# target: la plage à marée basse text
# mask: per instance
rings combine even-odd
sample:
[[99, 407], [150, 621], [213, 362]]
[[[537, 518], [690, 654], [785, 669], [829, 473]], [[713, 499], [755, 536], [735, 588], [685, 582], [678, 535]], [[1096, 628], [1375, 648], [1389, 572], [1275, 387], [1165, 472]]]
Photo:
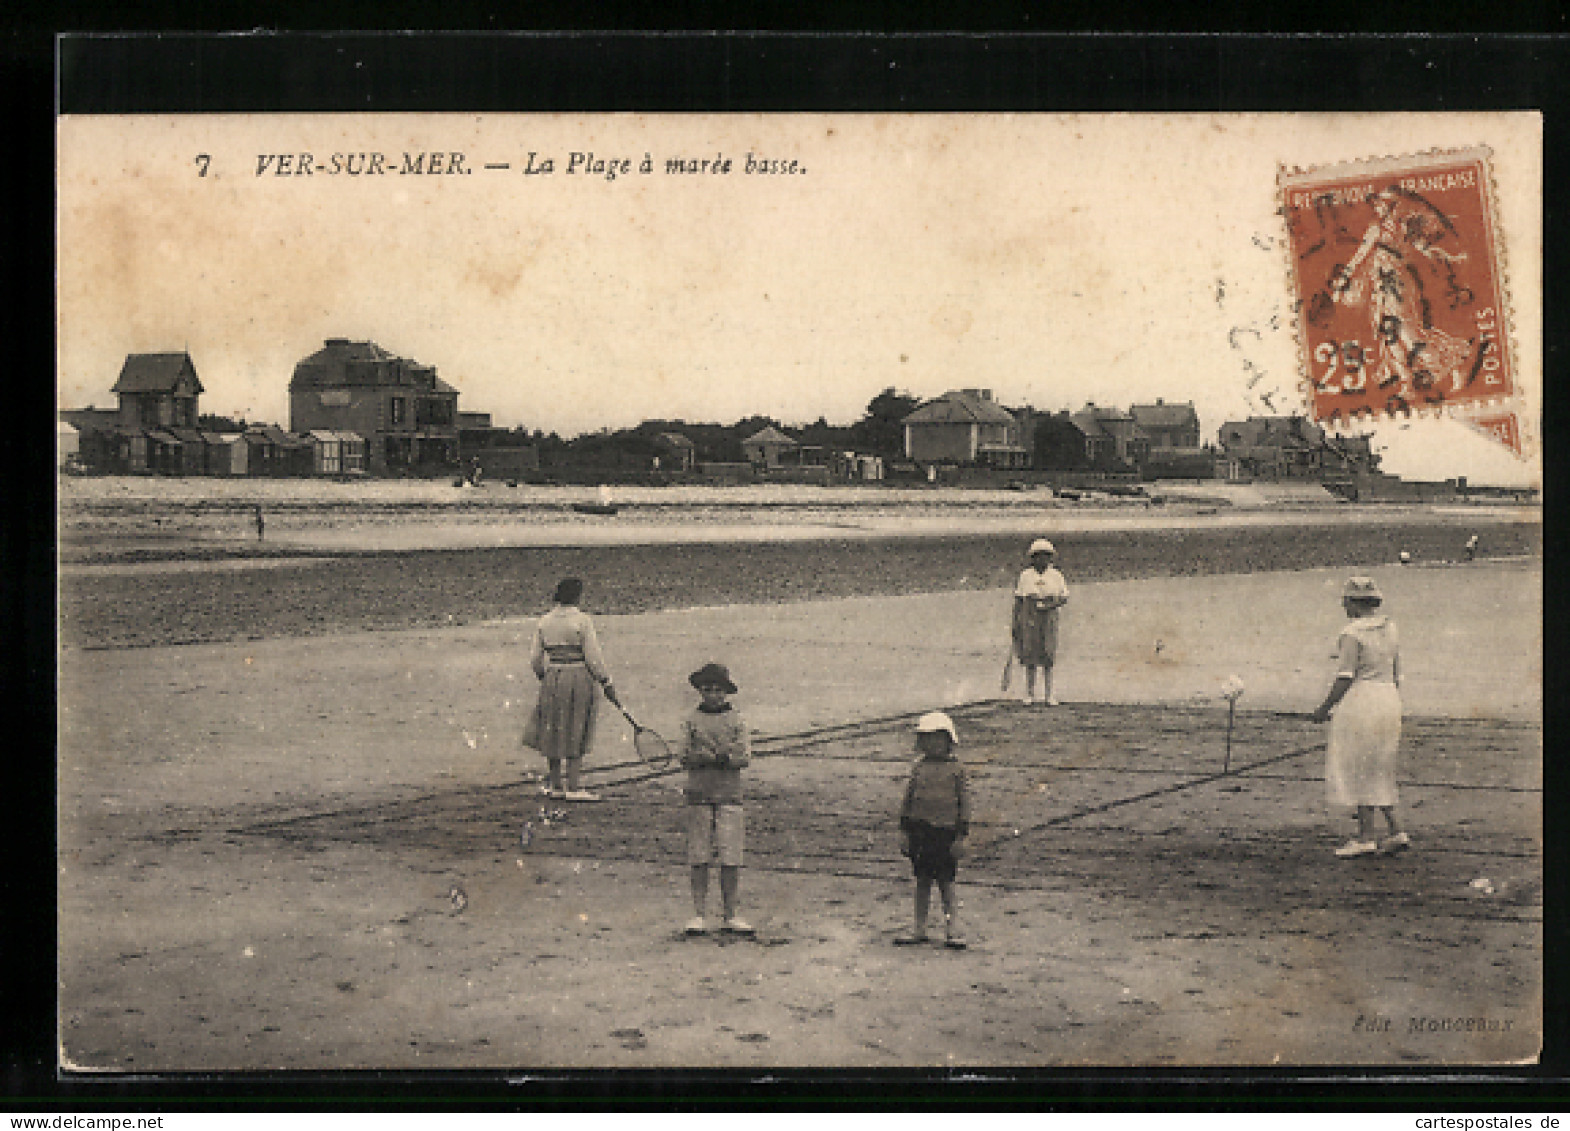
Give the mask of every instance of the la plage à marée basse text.
[[377, 151], [347, 153], [335, 152], [323, 157], [310, 152], [257, 154], [255, 172], [256, 177], [431, 175], [472, 175], [478, 167], [489, 173], [517, 171], [530, 176], [565, 174], [598, 177], [613, 181], [619, 176], [648, 175], [658, 172], [670, 175], [729, 175], [735, 170], [747, 175], [801, 175], [807, 170], [799, 159], [767, 158], [749, 152], [740, 160], [718, 153], [711, 157], [668, 157], [657, 160], [647, 152], [641, 157], [608, 157], [592, 152], [569, 152], [563, 159], [530, 151], [522, 161], [488, 161], [479, 165], [463, 151], [438, 151], [404, 152], [395, 155]]

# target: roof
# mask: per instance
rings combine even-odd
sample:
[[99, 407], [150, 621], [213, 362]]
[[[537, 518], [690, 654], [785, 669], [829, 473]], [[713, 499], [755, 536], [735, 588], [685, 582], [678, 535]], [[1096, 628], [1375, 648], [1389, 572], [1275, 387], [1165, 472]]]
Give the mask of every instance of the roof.
[[1084, 410], [1068, 414], [1068, 420], [1087, 437], [1105, 437], [1110, 436], [1102, 426], [1100, 420], [1094, 411]]
[[300, 447], [306, 445], [309, 441], [283, 430], [275, 425], [253, 425], [246, 433], [247, 438], [257, 437], [265, 441], [287, 447]]
[[1198, 426], [1198, 415], [1192, 403], [1170, 404], [1164, 403], [1131, 405], [1129, 412], [1142, 428], [1169, 428]]
[[86, 409], [60, 410], [59, 418], [73, 425], [80, 431], [111, 431], [117, 426], [119, 419], [119, 410], [109, 409], [86, 408]]
[[364, 439], [358, 433], [342, 430], [315, 429], [307, 433], [310, 437], [320, 441], [329, 442], [340, 442], [363, 443]]
[[223, 443], [233, 443], [242, 441], [244, 437], [242, 433], [223, 433], [203, 430], [200, 434], [205, 442], [214, 444]]
[[172, 427], [166, 430], [183, 443], [202, 443], [206, 440], [200, 430], [182, 427]]
[[127, 356], [118, 379], [111, 391], [117, 393], [165, 392], [172, 391], [181, 375], [188, 370], [197, 393], [204, 392], [188, 353], [167, 353], [131, 354]]
[[984, 400], [959, 391], [950, 391], [920, 407], [902, 419], [904, 424], [994, 423], [1011, 424], [1015, 422], [1014, 416], [1005, 409], [993, 402]]
[[665, 432], [657, 435], [656, 439], [669, 445], [680, 448], [695, 448], [694, 442], [683, 434], [672, 432]]
[[161, 444], [168, 445], [179, 446], [181, 442], [177, 437], [166, 431], [165, 430], [149, 430], [144, 434], [150, 439]]
[[457, 396], [458, 390], [437, 378], [435, 368], [393, 354], [371, 341], [353, 341], [343, 338], [329, 338], [321, 348], [297, 363], [289, 387], [292, 391], [330, 388], [402, 386], [428, 387], [434, 392]]
[[772, 426], [768, 426], [743, 441], [743, 443], [796, 445], [797, 441]]

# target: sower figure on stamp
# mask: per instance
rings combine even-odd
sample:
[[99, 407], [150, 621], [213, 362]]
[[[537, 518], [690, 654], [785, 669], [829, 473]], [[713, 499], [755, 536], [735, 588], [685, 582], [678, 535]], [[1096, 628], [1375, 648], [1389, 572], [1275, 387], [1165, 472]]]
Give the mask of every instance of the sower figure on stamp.
[[[1014, 593], [1011, 633], [1015, 655], [1026, 671], [1021, 702], [1058, 705], [1053, 693], [1053, 671], [1057, 649], [1058, 611], [1068, 601], [1068, 592], [1063, 575], [1054, 567], [1055, 547], [1045, 539], [1037, 539], [1029, 548], [1030, 565], [1021, 573]], [[1038, 667], [1043, 675], [1039, 698], [1034, 694]]]
[[[1337, 857], [1354, 857], [1382, 852], [1397, 853], [1410, 847], [1410, 839], [1400, 827], [1395, 814], [1397, 800], [1396, 767], [1401, 728], [1400, 669], [1398, 637], [1394, 623], [1379, 611], [1383, 596], [1371, 577], [1351, 577], [1343, 589], [1343, 606], [1351, 622], [1338, 636], [1338, 671], [1327, 696], [1312, 716], [1315, 722], [1331, 721], [1326, 768], [1327, 795], [1332, 806], [1355, 806], [1358, 823], [1358, 835], [1336, 850]], [[1389, 833], [1383, 840], [1377, 840], [1375, 810], [1383, 814]]]
[[[555, 607], [537, 622], [529, 663], [540, 683], [539, 699], [523, 736], [523, 745], [537, 749], [546, 757], [549, 775], [548, 796], [575, 801], [598, 801], [598, 796], [579, 787], [581, 766], [591, 744], [598, 708], [597, 687], [614, 703], [617, 699], [591, 619], [577, 607], [583, 592], [583, 581], [570, 577], [559, 582], [554, 595]], [[565, 790], [562, 769], [563, 761], [566, 765]]]
[[737, 915], [740, 871], [743, 862], [744, 828], [741, 771], [750, 761], [750, 736], [744, 720], [727, 699], [738, 691], [725, 665], [710, 663], [689, 675], [689, 682], [699, 691], [700, 701], [684, 722], [680, 760], [688, 772], [686, 791], [690, 877], [695, 916], [684, 929], [688, 935], [704, 934], [711, 861], [719, 861], [724, 932], [751, 935], [753, 927]]
[[899, 816], [902, 853], [911, 860], [916, 883], [914, 902], [914, 930], [895, 939], [896, 946], [924, 943], [932, 884], [937, 883], [945, 917], [945, 945], [958, 950], [965, 947], [957, 919], [958, 904], [954, 885], [958, 859], [969, 831], [970, 803], [965, 772], [952, 753], [958, 741], [955, 726], [947, 714], [933, 711], [919, 718], [916, 728], [916, 748], [922, 758], [914, 765]]
[[1371, 349], [1362, 357], [1348, 360], [1359, 373], [1366, 365], [1378, 387], [1399, 385], [1398, 391], [1408, 398], [1458, 374], [1470, 358], [1473, 342], [1456, 338], [1432, 324], [1419, 272], [1409, 269], [1402, 248], [1448, 266], [1467, 257], [1462, 252], [1453, 256], [1421, 235], [1433, 222], [1390, 190], [1369, 197], [1375, 216], [1353, 257], [1330, 279], [1331, 300], [1344, 305], [1365, 307], [1371, 335]]

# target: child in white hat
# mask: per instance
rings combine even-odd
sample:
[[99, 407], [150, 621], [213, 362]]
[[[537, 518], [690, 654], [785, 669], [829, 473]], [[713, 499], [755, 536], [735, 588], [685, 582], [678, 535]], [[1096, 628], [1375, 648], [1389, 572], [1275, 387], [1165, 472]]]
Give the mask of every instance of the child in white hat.
[[[1068, 600], [1068, 590], [1062, 574], [1055, 566], [1056, 549], [1047, 539], [1036, 539], [1029, 548], [1030, 565], [1020, 574], [1014, 594], [1011, 628], [1012, 644], [1017, 658], [1026, 671], [1022, 699], [1024, 703], [1038, 702], [1050, 706], [1058, 704], [1052, 690], [1058, 631], [1058, 611]], [[1038, 698], [1035, 693], [1037, 668], [1042, 671], [1042, 687]]]
[[911, 860], [916, 881], [914, 932], [895, 939], [896, 945], [914, 945], [927, 941], [926, 922], [932, 883], [938, 886], [946, 921], [945, 946], [960, 950], [966, 946], [958, 927], [955, 889], [956, 853], [969, 831], [970, 805], [965, 772], [952, 753], [959, 740], [952, 719], [940, 711], [923, 715], [916, 724], [916, 748], [922, 757], [915, 763], [899, 815], [903, 855]]

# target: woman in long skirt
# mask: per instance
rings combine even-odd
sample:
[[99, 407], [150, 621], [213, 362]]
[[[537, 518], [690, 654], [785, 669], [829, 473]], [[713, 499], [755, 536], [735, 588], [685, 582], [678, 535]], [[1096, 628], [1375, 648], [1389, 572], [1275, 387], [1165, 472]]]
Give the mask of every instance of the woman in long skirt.
[[[1336, 850], [1337, 857], [1354, 857], [1382, 852], [1395, 853], [1407, 849], [1411, 842], [1396, 818], [1397, 793], [1396, 774], [1401, 721], [1399, 641], [1394, 623], [1379, 611], [1383, 597], [1372, 578], [1352, 577], [1343, 588], [1343, 605], [1351, 623], [1341, 632], [1338, 642], [1338, 668], [1334, 683], [1313, 717], [1315, 722], [1331, 721], [1326, 768], [1327, 795], [1332, 806], [1355, 807], [1358, 823], [1358, 835]], [[1388, 833], [1381, 841], [1377, 838], [1376, 811], [1385, 818]]]
[[[540, 681], [539, 698], [524, 735], [523, 744], [538, 749], [547, 760], [549, 772], [548, 796], [576, 801], [597, 801], [598, 796], [580, 788], [581, 763], [591, 744], [598, 708], [597, 688], [614, 703], [615, 693], [591, 619], [578, 608], [584, 584], [570, 577], [559, 582], [554, 596], [555, 606], [537, 624], [530, 657], [531, 668]], [[566, 763], [565, 789], [562, 767]]]
[[[1063, 576], [1054, 566], [1055, 548], [1047, 539], [1039, 539], [1032, 543], [1029, 552], [1030, 565], [1021, 573], [1015, 589], [1012, 615], [1011, 634], [1016, 657], [1025, 670], [1022, 703], [1036, 702], [1055, 707], [1057, 701], [1053, 695], [1053, 670], [1057, 648], [1058, 610], [1068, 601], [1068, 591]], [[1038, 667], [1042, 673], [1042, 685], [1039, 698], [1034, 695]]]

